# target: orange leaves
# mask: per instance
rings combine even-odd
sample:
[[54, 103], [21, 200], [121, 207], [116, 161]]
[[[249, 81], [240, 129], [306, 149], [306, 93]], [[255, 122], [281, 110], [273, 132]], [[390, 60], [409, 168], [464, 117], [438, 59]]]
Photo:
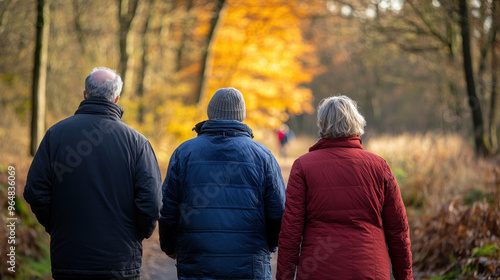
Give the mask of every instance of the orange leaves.
[[[214, 53], [213, 75], [210, 79], [207, 99], [220, 87], [234, 87], [239, 89], [245, 97], [247, 108], [247, 122], [252, 125], [275, 127], [288, 118], [288, 113], [297, 114], [314, 111], [311, 104], [313, 99], [311, 91], [302, 85], [312, 80], [314, 74], [318, 72], [318, 62], [313, 53], [314, 48], [303, 40], [301, 28], [302, 21], [297, 15], [297, 9], [295, 1], [289, 1], [285, 2], [277, 0], [266, 1], [262, 0], [251, 1], [228, 1], [226, 13], [221, 29], [217, 35]], [[207, 100], [202, 100], [206, 105]]]
[[[142, 98], [142, 107], [136, 104], [136, 99], [122, 103], [127, 110], [126, 121], [133, 121], [142, 111], [144, 122], [135, 124], [145, 135], [162, 140], [166, 137], [172, 137], [175, 143], [194, 136], [190, 129], [198, 122], [206, 118], [206, 107], [210, 98], [217, 89], [224, 87], [234, 87], [239, 89], [245, 97], [247, 112], [246, 122], [257, 132], [261, 128], [276, 128], [288, 119], [289, 114], [313, 113], [314, 109], [312, 105], [313, 97], [311, 90], [305, 87], [319, 71], [319, 63], [315, 53], [315, 46], [303, 39], [303, 30], [306, 19], [311, 12], [307, 10], [308, 6], [297, 0], [286, 1], [280, 0], [252, 0], [246, 1], [226, 0], [224, 8], [216, 9], [218, 1], [196, 1], [177, 1], [172, 5], [167, 5], [171, 11], [160, 21], [153, 21], [151, 32], [158, 32], [154, 27], [162, 22], [171, 22], [163, 27], [164, 31], [151, 36], [151, 45], [158, 45], [154, 53], [148, 54], [150, 71], [146, 76], [146, 92]], [[199, 93], [198, 86], [204, 88], [203, 93]], [[217, 24], [213, 25], [215, 18]]]

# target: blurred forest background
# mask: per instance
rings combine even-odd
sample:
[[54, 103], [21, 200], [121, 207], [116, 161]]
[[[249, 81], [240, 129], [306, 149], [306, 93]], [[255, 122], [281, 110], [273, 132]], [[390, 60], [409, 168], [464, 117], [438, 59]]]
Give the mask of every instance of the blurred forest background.
[[[498, 91], [500, 44], [500, 1], [493, 0], [144, 0], [0, 0], [0, 183], [6, 186], [6, 167], [13, 164], [17, 169], [18, 214], [23, 218], [19, 234], [20, 273], [14, 274], [5, 273], [6, 255], [0, 256], [2, 275], [7, 278], [26, 279], [50, 275], [46, 237], [21, 199], [26, 174], [34, 152], [48, 127], [73, 114], [83, 98], [84, 80], [93, 67], [104, 66], [118, 70], [125, 83], [119, 104], [125, 109], [124, 121], [150, 139], [160, 162], [163, 177], [171, 153], [179, 143], [196, 135], [190, 130], [196, 123], [205, 119], [208, 100], [219, 87], [236, 87], [244, 94], [247, 108], [247, 123], [253, 128], [256, 139], [279, 154], [275, 131], [285, 121], [298, 137], [291, 143], [288, 158], [279, 157], [285, 177], [292, 160], [303, 153], [316, 140], [315, 109], [320, 100], [331, 95], [344, 94], [356, 100], [368, 122], [364, 139], [365, 148], [387, 158], [398, 180], [410, 219], [416, 279], [470, 279], [483, 276], [500, 277], [500, 217], [498, 205], [500, 201], [499, 117]], [[0, 249], [7, 245], [4, 232], [0, 232]], [[6, 204], [5, 186], [0, 193], [0, 203]]]

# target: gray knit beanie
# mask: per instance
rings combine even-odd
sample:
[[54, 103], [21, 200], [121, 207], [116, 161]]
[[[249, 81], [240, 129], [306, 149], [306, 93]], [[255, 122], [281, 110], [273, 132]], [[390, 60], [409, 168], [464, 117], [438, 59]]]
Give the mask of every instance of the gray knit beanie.
[[209, 119], [219, 119], [243, 121], [246, 117], [245, 106], [245, 102], [243, 96], [240, 91], [234, 88], [222, 88], [217, 90], [209, 102], [207, 109], [207, 114]]

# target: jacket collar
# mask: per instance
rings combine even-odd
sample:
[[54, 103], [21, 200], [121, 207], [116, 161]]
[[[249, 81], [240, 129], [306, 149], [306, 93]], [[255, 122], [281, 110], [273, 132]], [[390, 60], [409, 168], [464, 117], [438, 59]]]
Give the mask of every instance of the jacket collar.
[[102, 98], [89, 98], [84, 100], [80, 103], [79, 107], [74, 114], [80, 114], [105, 115], [111, 118], [120, 120], [123, 114], [123, 110], [121, 106], [110, 101]]
[[224, 120], [214, 119], [212, 120], [207, 120], [199, 123], [195, 125], [195, 126], [192, 130], [196, 131], [199, 136], [203, 134], [219, 135], [230, 136], [245, 136], [253, 138], [252, 130], [245, 124], [235, 120]]
[[339, 147], [352, 148], [356, 148], [363, 149], [361, 144], [362, 142], [360, 137], [358, 136], [353, 136], [349, 137], [340, 138], [328, 139], [322, 139], [320, 140], [314, 145], [309, 149], [310, 152], [315, 150], [329, 148]]

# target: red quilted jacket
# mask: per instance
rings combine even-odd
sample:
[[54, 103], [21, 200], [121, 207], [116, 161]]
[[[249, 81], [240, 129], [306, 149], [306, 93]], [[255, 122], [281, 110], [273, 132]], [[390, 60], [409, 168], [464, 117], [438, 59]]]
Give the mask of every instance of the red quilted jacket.
[[380, 157], [363, 150], [360, 137], [321, 140], [310, 148], [310, 152], [302, 156], [294, 162], [286, 191], [286, 204], [279, 241], [277, 279], [294, 279], [295, 272], [298, 279], [390, 279], [390, 266], [392, 261], [392, 268], [395, 279], [412, 279], [412, 256], [410, 250], [410, 240], [406, 212], [396, 180], [386, 161]]

